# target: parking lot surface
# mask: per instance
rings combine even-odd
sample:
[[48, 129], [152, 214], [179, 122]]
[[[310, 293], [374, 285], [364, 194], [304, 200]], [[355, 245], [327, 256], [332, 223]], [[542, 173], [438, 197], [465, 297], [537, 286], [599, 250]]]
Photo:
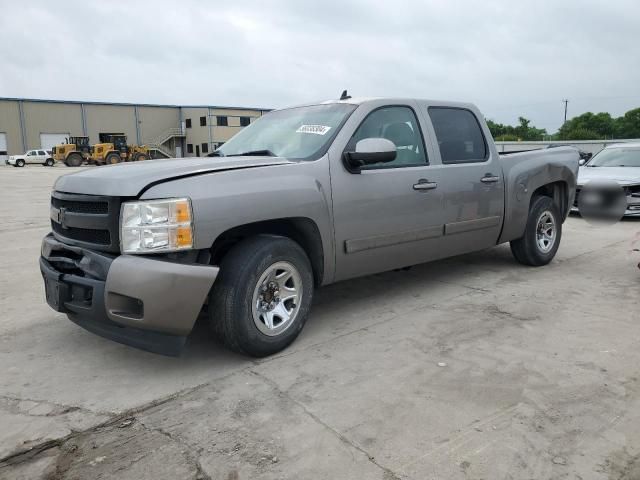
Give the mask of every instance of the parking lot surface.
[[237, 479], [505, 479], [639, 479], [640, 467], [640, 254], [631, 252], [632, 238], [640, 232], [640, 221], [626, 220], [610, 227], [594, 227], [576, 216], [567, 220], [557, 258], [545, 268], [525, 268], [512, 260], [508, 245], [398, 272], [389, 272], [319, 289], [306, 329], [290, 348], [270, 358], [256, 360], [227, 352], [211, 338], [203, 321], [197, 326], [182, 357], [168, 358], [136, 350], [92, 335], [46, 307], [37, 260], [41, 239], [49, 230], [48, 212], [49, 194], [55, 177], [75, 169], [29, 166], [23, 169], [0, 167], [2, 232], [0, 301], [0, 478]]

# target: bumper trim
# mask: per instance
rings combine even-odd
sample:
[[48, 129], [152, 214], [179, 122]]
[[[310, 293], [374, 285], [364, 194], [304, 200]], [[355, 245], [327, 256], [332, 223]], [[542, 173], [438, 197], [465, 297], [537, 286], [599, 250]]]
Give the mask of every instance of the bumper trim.
[[219, 267], [197, 264], [179, 263], [160, 258], [123, 255], [112, 257], [79, 247], [62, 244], [50, 234], [44, 238], [40, 260], [40, 269], [44, 280], [47, 302], [55, 310], [66, 314], [70, 320], [89, 331], [114, 341], [147, 351], [168, 355], [178, 355], [186, 342], [219, 271]]
[[68, 314], [69, 320], [90, 332], [113, 341], [149, 352], [170, 356], [179, 356], [186, 342], [187, 336], [173, 335], [130, 327], [120, 325], [107, 319], [106, 317], [99, 320], [91, 317], [83, 317], [73, 314]]

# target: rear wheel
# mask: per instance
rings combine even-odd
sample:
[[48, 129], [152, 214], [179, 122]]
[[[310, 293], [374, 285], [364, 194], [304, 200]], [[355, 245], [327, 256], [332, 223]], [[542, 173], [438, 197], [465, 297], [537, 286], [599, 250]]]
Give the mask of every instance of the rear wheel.
[[51, 158], [46, 159], [46, 160], [44, 165], [48, 167], [53, 167], [54, 165], [54, 160]]
[[222, 260], [219, 274], [210, 293], [209, 304], [209, 319], [213, 331], [224, 344], [232, 350], [258, 357], [269, 355], [282, 350], [295, 340], [305, 324], [313, 294], [313, 279], [311, 265], [305, 252], [297, 243], [287, 238], [263, 235], [244, 240], [233, 248]]
[[531, 203], [526, 228], [523, 237], [510, 243], [512, 253], [518, 262], [531, 266], [540, 266], [548, 264], [554, 257], [559, 247], [562, 231], [561, 215], [557, 206], [551, 198], [546, 196], [535, 196]]
[[115, 153], [110, 153], [106, 156], [105, 160], [105, 164], [116, 164], [121, 162], [121, 158], [119, 154]]
[[25, 165], [25, 161], [22, 159], [18, 159], [16, 162], [16, 166], [19, 167], [24, 167]]
[[150, 158], [146, 155], [141, 153], [142, 154], [139, 154], [136, 160], [139, 161], [144, 161], [149, 159]]
[[65, 162], [65, 164], [69, 167], [78, 167], [82, 165], [82, 160], [83, 160], [81, 155], [77, 153], [71, 153], [67, 158]]

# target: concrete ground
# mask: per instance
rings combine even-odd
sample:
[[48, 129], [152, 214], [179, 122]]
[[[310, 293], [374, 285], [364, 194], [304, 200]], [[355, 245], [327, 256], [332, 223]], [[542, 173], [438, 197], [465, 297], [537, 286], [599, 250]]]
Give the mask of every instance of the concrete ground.
[[288, 350], [258, 361], [230, 353], [211, 340], [205, 325], [198, 325], [183, 356], [167, 358], [121, 346], [84, 331], [46, 307], [37, 263], [41, 238], [48, 230], [48, 195], [55, 177], [72, 169], [28, 166], [22, 169], [0, 167], [1, 204], [0, 351], [0, 479], [60, 478], [177, 479], [551, 479], [640, 479], [640, 287], [639, 253], [631, 253], [632, 238], [640, 232], [640, 221], [627, 220], [610, 227], [595, 227], [574, 216], [565, 223], [561, 247], [554, 263], [542, 268], [526, 268], [513, 262], [507, 245], [415, 268], [405, 272], [390, 272], [319, 289], [306, 329]]

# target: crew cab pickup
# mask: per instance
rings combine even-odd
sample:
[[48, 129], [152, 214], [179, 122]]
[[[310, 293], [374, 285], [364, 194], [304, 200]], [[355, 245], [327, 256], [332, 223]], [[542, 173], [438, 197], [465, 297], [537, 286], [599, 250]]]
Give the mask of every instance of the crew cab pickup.
[[286, 347], [298, 336], [309, 314], [315, 287], [478, 250], [509, 242], [516, 261], [533, 267], [550, 263], [559, 247], [563, 225], [574, 199], [579, 156], [574, 148], [560, 148], [499, 157], [481, 113], [471, 104], [408, 99], [344, 99], [272, 111], [250, 125], [217, 150], [216, 157], [160, 160], [95, 168], [60, 177], [53, 188], [50, 208], [52, 232], [43, 239], [40, 262], [48, 304], [85, 329], [123, 343], [164, 354], [178, 354], [201, 312], [227, 347], [254, 356], [269, 355]]

